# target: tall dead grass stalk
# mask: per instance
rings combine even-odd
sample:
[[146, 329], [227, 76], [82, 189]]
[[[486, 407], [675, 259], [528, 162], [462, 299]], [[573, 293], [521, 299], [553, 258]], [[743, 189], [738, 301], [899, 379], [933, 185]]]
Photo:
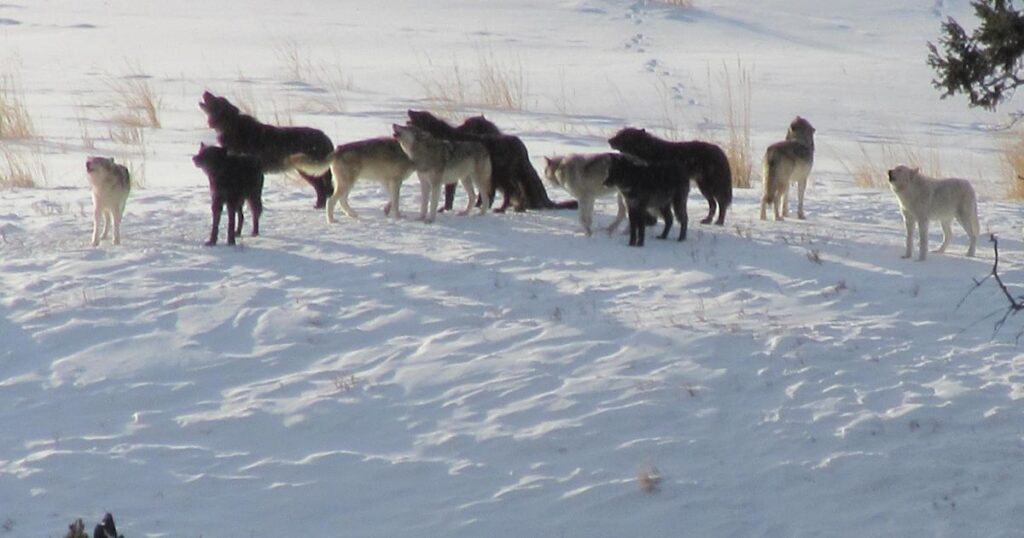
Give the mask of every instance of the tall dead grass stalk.
[[1010, 139], [1004, 141], [1002, 145], [1002, 158], [1005, 170], [1003, 176], [1006, 183], [1005, 197], [1012, 200], [1024, 200], [1024, 130], [1019, 130], [1014, 132]]
[[33, 123], [25, 105], [21, 90], [13, 73], [0, 75], [0, 138], [15, 139], [31, 139], [34, 135]]
[[526, 109], [529, 97], [527, 77], [521, 62], [517, 59], [499, 58], [492, 50], [478, 49], [475, 70], [468, 72], [456, 57], [449, 66], [435, 68], [433, 62], [428, 59], [429, 72], [415, 78], [427, 99], [433, 102], [435, 107], [452, 112], [458, 109], [475, 106], [521, 111]]
[[750, 188], [752, 184], [752, 170], [753, 166], [750, 129], [751, 113], [752, 75], [750, 68], [746, 67], [741, 60], [737, 59], [734, 73], [727, 64], [723, 63], [720, 79], [721, 89], [725, 99], [724, 108], [727, 136], [724, 149], [730, 164], [733, 186], [737, 188]]

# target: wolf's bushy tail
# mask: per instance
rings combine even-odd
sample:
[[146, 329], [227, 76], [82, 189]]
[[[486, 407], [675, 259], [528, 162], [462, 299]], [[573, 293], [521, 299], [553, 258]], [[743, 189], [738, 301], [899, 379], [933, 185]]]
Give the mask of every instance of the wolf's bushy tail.
[[322, 160], [305, 153], [296, 153], [287, 158], [288, 163], [304, 175], [320, 176], [329, 171], [335, 156], [334, 152], [330, 152]]

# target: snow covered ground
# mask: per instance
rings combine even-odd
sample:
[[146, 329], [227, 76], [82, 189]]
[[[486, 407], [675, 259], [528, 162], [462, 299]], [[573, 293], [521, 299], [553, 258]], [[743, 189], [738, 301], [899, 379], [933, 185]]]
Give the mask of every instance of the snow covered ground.
[[[983, 231], [1000, 236], [1000, 273], [1017, 291], [1024, 280], [1021, 205], [1000, 200], [999, 140], [992, 131], [1006, 116], [967, 110], [963, 99], [938, 100], [924, 56], [946, 15], [970, 20], [967, 1], [701, 1], [690, 11], [624, 0], [464, 0], [361, 2], [34, 0], [0, 4], [0, 60], [24, 93], [38, 136], [0, 143], [37, 170], [45, 188], [0, 190], [0, 536], [61, 536], [76, 516], [92, 524], [110, 510], [127, 536], [241, 537], [286, 535], [383, 537], [852, 536], [1024, 536], [1024, 359], [1016, 339], [1024, 320], [1012, 316], [1000, 333], [992, 330], [1008, 304], [991, 281], [967, 295], [994, 261], [985, 235], [973, 260], [959, 229], [949, 253], [919, 263], [902, 259], [902, 224], [891, 192], [855, 187], [850, 168], [889, 143], [976, 182]], [[495, 59], [525, 80], [523, 111], [467, 106], [456, 114], [483, 113], [525, 141], [538, 168], [544, 155], [608, 150], [604, 138], [627, 123], [678, 136], [726, 139], [723, 76], [751, 75], [751, 135], [756, 159], [798, 113], [817, 127], [817, 156], [804, 221], [760, 222], [757, 189], [739, 190], [724, 228], [691, 223], [690, 238], [628, 249], [623, 235], [582, 237], [573, 211], [440, 218], [431, 226], [412, 220], [420, 189], [408, 182], [401, 201], [410, 218], [394, 223], [379, 212], [386, 196], [375, 184], [358, 183], [351, 201], [363, 217], [330, 225], [311, 207], [312, 189], [279, 177], [268, 179], [261, 238], [244, 237], [239, 247], [202, 247], [209, 225], [207, 179], [187, 160], [201, 142], [215, 140], [196, 104], [204, 88], [245, 103], [261, 118], [321, 128], [337, 143], [387, 134], [408, 108], [445, 109], [429, 97], [431, 82], [473, 78], [481, 58]], [[144, 184], [129, 199], [122, 246], [89, 247], [91, 201], [82, 169], [89, 153], [128, 161]], [[116, 94], [125, 80], [146, 80], [160, 97], [161, 128], [145, 128], [142, 142], [124, 142]], [[599, 205], [598, 223], [611, 221], [611, 200]], [[701, 215], [706, 205], [695, 192], [690, 214]]]

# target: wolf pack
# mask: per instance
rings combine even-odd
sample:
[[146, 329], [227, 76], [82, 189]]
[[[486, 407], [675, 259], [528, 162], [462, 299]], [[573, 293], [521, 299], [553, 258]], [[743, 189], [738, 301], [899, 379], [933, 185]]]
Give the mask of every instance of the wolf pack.
[[[692, 181], [709, 204], [701, 224], [723, 225], [734, 195], [729, 159], [720, 147], [707, 141], [668, 141], [635, 127], [624, 127], [607, 140], [612, 152], [545, 157], [544, 179], [568, 192], [575, 200], [552, 202], [521, 138], [504, 132], [483, 116], [470, 117], [457, 127], [427, 111], [409, 110], [406, 124], [393, 124], [389, 135], [334, 146], [327, 134], [314, 128], [270, 126], [241, 111], [226, 98], [205, 91], [198, 105], [217, 137], [217, 145], [201, 144], [191, 161], [207, 175], [211, 199], [211, 227], [206, 246], [217, 245], [222, 213], [227, 210], [227, 244], [233, 245], [243, 229], [243, 206], [248, 206], [252, 235], [258, 236], [265, 174], [294, 171], [315, 190], [315, 208], [325, 210], [327, 223], [334, 223], [336, 205], [348, 218], [358, 217], [348, 198], [358, 179], [380, 182], [387, 193], [384, 215], [401, 218], [400, 193], [403, 182], [416, 172], [421, 188], [419, 220], [434, 223], [438, 212], [452, 210], [456, 184], [462, 184], [468, 205], [459, 214], [533, 210], [577, 209], [579, 225], [586, 236], [593, 235], [594, 208], [597, 198], [615, 196], [618, 214], [606, 229], [612, 235], [624, 219], [629, 219], [629, 246], [644, 247], [646, 227], [665, 222], [659, 238], [667, 238], [675, 221], [679, 224], [678, 242], [686, 239], [688, 226], [687, 202]], [[912, 257], [915, 230], [919, 238], [918, 261], [927, 259], [929, 221], [940, 222], [944, 239], [936, 252], [944, 252], [952, 238], [952, 220], [957, 220], [969, 238], [968, 256], [974, 256], [979, 228], [976, 195], [969, 181], [958, 178], [932, 178], [911, 167], [900, 165], [888, 171], [888, 183], [898, 202], [906, 229], [905, 259]], [[796, 188], [796, 218], [805, 219], [805, 193], [814, 158], [814, 126], [799, 115], [790, 123], [784, 139], [767, 147], [763, 159], [760, 219], [767, 220], [769, 207], [776, 222], [789, 216], [790, 188]], [[112, 232], [114, 244], [119, 244], [122, 218], [132, 183], [127, 168], [106, 157], [93, 156], [85, 161], [94, 201], [92, 245], [96, 246]]]

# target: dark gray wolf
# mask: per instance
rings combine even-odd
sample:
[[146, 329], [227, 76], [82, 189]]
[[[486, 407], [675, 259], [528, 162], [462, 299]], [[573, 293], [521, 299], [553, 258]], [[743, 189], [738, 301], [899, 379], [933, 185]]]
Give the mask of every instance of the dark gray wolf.
[[665, 227], [659, 238], [666, 239], [673, 223], [672, 214], [673, 210], [681, 228], [678, 241], [683, 241], [686, 237], [688, 222], [686, 203], [690, 187], [689, 176], [679, 162], [668, 160], [648, 163], [628, 155], [617, 155], [611, 161], [604, 186], [617, 188], [627, 202], [630, 227], [630, 246], [643, 247], [649, 209], [657, 209], [665, 220]]
[[490, 200], [492, 168], [490, 156], [485, 146], [479, 142], [469, 141], [454, 141], [437, 138], [412, 125], [397, 125], [393, 126], [394, 135], [402, 149], [412, 162], [420, 178], [422, 194], [421, 201], [421, 219], [428, 223], [433, 222], [436, 216], [442, 185], [461, 182], [467, 192], [468, 204], [463, 214], [467, 213], [475, 206], [476, 196], [474, 186], [479, 190], [481, 198], [479, 209], [481, 215], [486, 214]]
[[766, 220], [766, 208], [770, 203], [773, 207], [775, 220], [779, 221], [788, 216], [789, 192], [791, 183], [797, 183], [798, 196], [797, 219], [805, 219], [804, 206], [804, 196], [807, 180], [813, 164], [815, 128], [804, 118], [797, 116], [790, 124], [785, 141], [774, 143], [767, 148], [764, 158], [762, 179], [763, 189], [760, 208], [760, 220]]
[[732, 203], [732, 179], [730, 166], [726, 155], [717, 145], [701, 141], [675, 142], [666, 141], [649, 134], [644, 129], [630, 128], [623, 128], [607, 141], [613, 149], [636, 156], [648, 162], [667, 161], [676, 161], [688, 175], [687, 180], [694, 180], [709, 204], [709, 213], [700, 223], [707, 224], [713, 221], [717, 207], [718, 216], [714, 224], [723, 225], [727, 209]]
[[93, 229], [91, 245], [95, 247], [100, 243], [102, 227], [102, 239], [106, 239], [111, 227], [113, 230], [113, 244], [120, 245], [120, 231], [122, 218], [131, 187], [130, 175], [128, 170], [125, 166], [115, 163], [112, 158], [98, 157], [89, 157], [86, 161], [87, 174], [92, 188], [93, 208]]
[[919, 233], [919, 261], [926, 260], [929, 220], [940, 220], [943, 231], [943, 242], [936, 252], [943, 253], [952, 239], [951, 221], [955, 218], [965, 230], [969, 238], [969, 247], [966, 253], [967, 257], [974, 256], [979, 227], [975, 190], [967, 180], [958, 178], [934, 179], [921, 174], [917, 168], [910, 168], [902, 165], [888, 171], [889, 185], [898, 200], [906, 229], [906, 248], [903, 258], [911, 258], [913, 247], [913, 232], [916, 223]]
[[320, 175], [329, 170], [333, 177], [334, 189], [326, 204], [326, 218], [328, 223], [334, 223], [334, 205], [339, 202], [343, 212], [350, 217], [356, 218], [357, 214], [350, 206], [348, 200], [349, 193], [357, 180], [363, 178], [383, 183], [389, 194], [389, 200], [385, 208], [385, 214], [392, 214], [396, 218], [400, 218], [399, 199], [401, 185], [415, 169], [412, 162], [393, 137], [379, 137], [340, 145], [323, 159], [315, 159], [306, 154], [297, 154], [291, 157], [292, 164], [298, 169], [313, 175]]
[[194, 164], [205, 172], [208, 177], [211, 196], [212, 225], [209, 239], [205, 244], [210, 247], [217, 243], [219, 223], [224, 206], [226, 205], [228, 214], [227, 245], [235, 245], [235, 236], [241, 234], [243, 223], [242, 205], [247, 202], [252, 220], [252, 236], [259, 235], [259, 219], [262, 212], [262, 194], [264, 175], [261, 164], [254, 158], [247, 155], [231, 154], [223, 148], [215, 146], [207, 146], [201, 143], [198, 153], [192, 158]]
[[[528, 209], [572, 209], [577, 207], [576, 201], [555, 202], [551, 201], [537, 172], [530, 161], [528, 150], [522, 140], [515, 136], [504, 134], [492, 123], [481, 117], [467, 119], [460, 127], [455, 127], [426, 111], [408, 110], [409, 122], [436, 137], [449, 140], [479, 142], [487, 148], [492, 164], [492, 187], [490, 193], [492, 202], [498, 190], [503, 194], [503, 202], [496, 211], [503, 213], [511, 204], [516, 212]], [[450, 208], [451, 203], [446, 192], [446, 208]]]
[[619, 154], [607, 153], [597, 154], [572, 154], [563, 156], [545, 157], [545, 177], [549, 183], [560, 186], [578, 200], [578, 216], [580, 224], [587, 236], [592, 235], [593, 210], [596, 198], [612, 194], [616, 195], [618, 206], [617, 216], [607, 229], [609, 234], [613, 233], [625, 217], [627, 210], [625, 198], [614, 187], [603, 185], [612, 162]]
[[[198, 106], [207, 116], [209, 126], [217, 132], [218, 143], [229, 152], [250, 155], [258, 161], [263, 171], [267, 173], [283, 172], [292, 169], [289, 159], [293, 154], [302, 153], [322, 161], [334, 148], [333, 142], [322, 131], [306, 127], [279, 127], [262, 123], [251, 116], [244, 114], [224, 97], [219, 97], [206, 90]], [[301, 176], [313, 187], [316, 193], [315, 208], [323, 208], [332, 189], [330, 173], [314, 177], [299, 170]]]
[[110, 513], [106, 513], [102, 520], [103, 521], [94, 528], [93, 538], [125, 538], [120, 534], [118, 533], [114, 522], [113, 517]]

